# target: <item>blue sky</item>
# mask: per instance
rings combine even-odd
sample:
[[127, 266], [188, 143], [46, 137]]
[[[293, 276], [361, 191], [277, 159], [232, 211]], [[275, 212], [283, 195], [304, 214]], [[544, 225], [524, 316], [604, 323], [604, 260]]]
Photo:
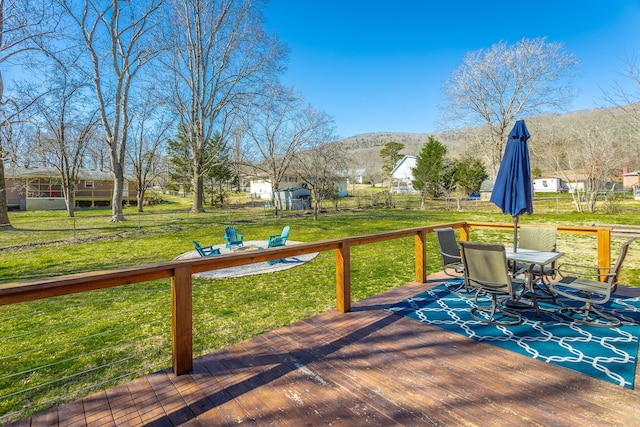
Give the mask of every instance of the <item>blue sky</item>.
[[265, 16], [267, 28], [277, 33], [281, 41], [290, 47], [290, 62], [282, 83], [297, 88], [310, 103], [322, 109], [335, 119], [338, 135], [346, 137], [369, 132], [403, 132], [428, 133], [440, 130], [437, 122], [442, 115], [439, 109], [443, 82], [460, 63], [467, 52], [489, 47], [499, 41], [513, 43], [522, 38], [547, 37], [548, 41], [562, 43], [569, 52], [576, 55], [581, 64], [573, 84], [580, 92], [569, 111], [602, 107], [602, 89], [610, 88], [612, 79], [623, 81], [618, 74], [622, 68], [624, 58], [636, 55], [640, 65], [640, 0], [520, 0], [438, 0], [270, 0]]

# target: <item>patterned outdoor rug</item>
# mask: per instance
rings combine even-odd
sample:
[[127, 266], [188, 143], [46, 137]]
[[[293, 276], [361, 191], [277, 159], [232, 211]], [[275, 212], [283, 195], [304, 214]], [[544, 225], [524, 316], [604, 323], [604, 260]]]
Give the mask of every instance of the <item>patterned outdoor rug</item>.
[[638, 351], [638, 338], [640, 334], [640, 298], [619, 297], [615, 296], [605, 305], [597, 307], [623, 320], [622, 326], [615, 328], [600, 328], [572, 323], [560, 316], [556, 311], [563, 306], [581, 306], [574, 301], [559, 297], [557, 305], [540, 301], [541, 317], [537, 319], [534, 308], [517, 311], [525, 320], [521, 325], [508, 327], [483, 324], [470, 317], [470, 309], [474, 304], [472, 296], [458, 296], [449, 292], [447, 287], [460, 282], [450, 281], [398, 303], [386, 310], [435, 326], [543, 361], [570, 369], [607, 381], [633, 389]]

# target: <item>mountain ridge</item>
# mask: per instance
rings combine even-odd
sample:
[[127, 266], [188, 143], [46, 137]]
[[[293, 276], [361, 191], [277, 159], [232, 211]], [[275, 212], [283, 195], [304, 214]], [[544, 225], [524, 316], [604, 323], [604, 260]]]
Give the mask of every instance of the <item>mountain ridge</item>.
[[[349, 157], [349, 170], [366, 169], [369, 176], [380, 180], [383, 162], [379, 153], [383, 146], [391, 140], [406, 145], [400, 154], [417, 156], [431, 135], [448, 148], [448, 157], [455, 158], [465, 152], [470, 153], [486, 161], [485, 150], [478, 148], [478, 144], [483, 138], [482, 133], [486, 127], [477, 126], [451, 131], [444, 131], [429, 133], [395, 132], [368, 132], [340, 139], [334, 143], [342, 147]], [[623, 120], [617, 118], [622, 112], [620, 108], [611, 107], [581, 110], [564, 113], [549, 113], [534, 115], [524, 119], [532, 136], [529, 142], [532, 167], [538, 167], [544, 172], [553, 165], [548, 158], [549, 148], [557, 141], [567, 138], [575, 138], [575, 129], [593, 124], [597, 126], [605, 125], [618, 129], [617, 136], [620, 144], [635, 137], [624, 130]], [[627, 156], [620, 165], [640, 169], [640, 155], [627, 151]]]

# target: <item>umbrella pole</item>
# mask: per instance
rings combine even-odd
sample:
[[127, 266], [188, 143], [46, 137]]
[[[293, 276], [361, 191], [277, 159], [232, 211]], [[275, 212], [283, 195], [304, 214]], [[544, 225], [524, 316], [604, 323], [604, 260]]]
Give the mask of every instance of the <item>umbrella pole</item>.
[[517, 229], [519, 217], [519, 215], [517, 215], [513, 217], [514, 224], [513, 237], [513, 250], [515, 254], [517, 251], [517, 235], [518, 229]]

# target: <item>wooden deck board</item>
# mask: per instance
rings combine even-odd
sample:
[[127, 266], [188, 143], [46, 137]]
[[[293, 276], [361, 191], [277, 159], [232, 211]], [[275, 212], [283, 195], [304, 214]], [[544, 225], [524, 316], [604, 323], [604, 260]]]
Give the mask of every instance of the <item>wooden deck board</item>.
[[[192, 374], [176, 377], [168, 370], [158, 372], [18, 422], [13, 425], [81, 425], [104, 426], [108, 425], [199, 426], [244, 424], [249, 426], [400, 425], [589, 425], [640, 426], [640, 393], [480, 342], [385, 311], [387, 306], [438, 284], [440, 277], [431, 277], [428, 284], [411, 283], [354, 304], [351, 313], [329, 311], [196, 359]], [[620, 289], [622, 295], [640, 295], [640, 289]], [[640, 372], [636, 371], [636, 382], [640, 385]]]

